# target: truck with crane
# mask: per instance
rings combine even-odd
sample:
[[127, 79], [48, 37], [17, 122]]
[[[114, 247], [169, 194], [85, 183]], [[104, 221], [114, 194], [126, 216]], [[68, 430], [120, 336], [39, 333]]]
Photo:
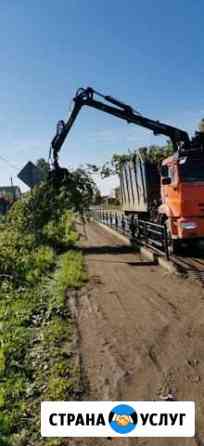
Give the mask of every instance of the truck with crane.
[[125, 162], [120, 174], [121, 195], [124, 212], [136, 221], [140, 219], [158, 222], [167, 225], [169, 247], [175, 254], [179, 249], [181, 244], [191, 244], [204, 239], [204, 119], [200, 124], [199, 130], [191, 139], [186, 131], [164, 123], [146, 117], [130, 106], [110, 96], [104, 95], [89, 87], [79, 89], [73, 99], [74, 105], [67, 122], [59, 121], [56, 134], [51, 143], [51, 153], [53, 158], [54, 174], [60, 176], [62, 172], [58, 160], [58, 154], [82, 107], [87, 106], [102, 111], [125, 121], [129, 124], [134, 124], [151, 130], [154, 135], [164, 135], [170, 139], [173, 149], [173, 155], [163, 160], [160, 168], [152, 162], [143, 158], [139, 150], [132, 159]]

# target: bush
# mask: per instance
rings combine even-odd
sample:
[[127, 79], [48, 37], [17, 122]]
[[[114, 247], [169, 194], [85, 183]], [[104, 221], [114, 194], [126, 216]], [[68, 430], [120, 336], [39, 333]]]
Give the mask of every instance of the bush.
[[79, 252], [75, 252], [71, 251], [66, 253], [62, 256], [60, 260], [59, 267], [56, 271], [54, 278], [56, 282], [57, 291], [64, 290], [69, 287], [70, 288], [80, 288], [85, 280], [87, 279], [87, 275], [84, 269], [84, 260], [82, 254]]
[[38, 248], [33, 250], [32, 254], [29, 260], [30, 260], [25, 276], [26, 281], [30, 283], [35, 283], [39, 280], [40, 276], [41, 276], [53, 268], [55, 264], [55, 254], [52, 248], [51, 248], [47, 246], [42, 246]]
[[52, 220], [45, 225], [42, 230], [43, 234], [43, 237], [45, 241], [56, 249], [62, 247], [67, 248], [76, 244], [77, 239], [78, 241], [78, 236], [74, 228], [74, 223], [73, 214], [69, 211], [65, 211], [59, 218], [58, 220]]
[[0, 271], [0, 406], [1, 410], [0, 419], [0, 446], [25, 446], [29, 444], [38, 446], [60, 444], [57, 440], [45, 440], [40, 437], [39, 414], [40, 400], [48, 398], [53, 399], [64, 396], [68, 398], [74, 386], [79, 389], [78, 378], [79, 372], [73, 362], [64, 360], [63, 346], [71, 343], [72, 331], [72, 325], [66, 304], [65, 291], [67, 287], [79, 288], [86, 279], [83, 258], [79, 252], [68, 251], [59, 258], [59, 248], [64, 249], [74, 245], [78, 239], [74, 226], [74, 216], [69, 208], [73, 208], [73, 200], [68, 202], [68, 194], [65, 189], [55, 190], [53, 185], [43, 184], [14, 204], [5, 219], [0, 221], [0, 250], [1, 254]]
[[34, 279], [38, 280], [41, 275], [53, 267], [55, 262], [55, 255], [53, 249], [47, 246], [37, 246], [34, 235], [25, 233], [24, 236], [13, 227], [7, 224], [0, 233], [0, 250], [1, 254], [0, 273], [0, 280], [7, 278], [13, 280], [16, 284], [21, 285], [26, 282], [33, 282]]

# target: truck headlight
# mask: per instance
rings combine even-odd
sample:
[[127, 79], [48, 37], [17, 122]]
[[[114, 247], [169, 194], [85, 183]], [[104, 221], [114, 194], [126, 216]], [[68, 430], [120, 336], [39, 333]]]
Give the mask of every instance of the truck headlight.
[[185, 222], [181, 222], [180, 224], [183, 229], [192, 230], [197, 228], [198, 226], [196, 222], [187, 221]]

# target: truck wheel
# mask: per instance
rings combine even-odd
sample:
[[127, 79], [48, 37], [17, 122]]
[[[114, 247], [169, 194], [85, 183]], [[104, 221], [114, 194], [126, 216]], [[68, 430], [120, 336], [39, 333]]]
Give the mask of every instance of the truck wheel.
[[172, 238], [171, 243], [169, 246], [169, 251], [170, 255], [179, 255], [180, 249], [180, 242], [177, 240], [173, 240]]
[[169, 254], [172, 255], [178, 255], [180, 251], [180, 240], [174, 239], [172, 237], [170, 229], [170, 225], [167, 220], [167, 230], [168, 244]]

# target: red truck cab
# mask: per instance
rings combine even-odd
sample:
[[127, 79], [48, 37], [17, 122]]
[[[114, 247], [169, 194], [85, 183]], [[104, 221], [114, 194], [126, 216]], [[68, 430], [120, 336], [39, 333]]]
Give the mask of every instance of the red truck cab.
[[187, 156], [183, 156], [176, 154], [164, 160], [161, 167], [161, 197], [162, 203], [159, 209], [159, 213], [163, 215], [168, 221], [168, 231], [173, 241], [177, 241], [177, 245], [180, 241], [187, 242], [197, 239], [204, 239], [204, 156], [195, 153], [195, 155]]

